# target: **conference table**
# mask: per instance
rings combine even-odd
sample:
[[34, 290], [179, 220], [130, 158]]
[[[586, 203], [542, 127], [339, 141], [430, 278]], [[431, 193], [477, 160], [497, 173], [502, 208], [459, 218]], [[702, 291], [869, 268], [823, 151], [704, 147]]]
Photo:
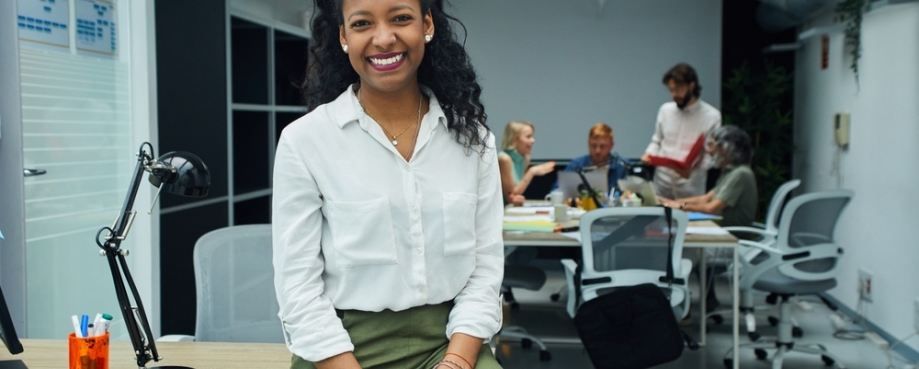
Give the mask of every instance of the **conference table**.
[[[289, 368], [291, 363], [291, 354], [284, 344], [196, 342], [157, 342], [156, 345], [162, 360], [158, 362], [148, 362], [149, 367], [173, 365], [200, 369], [207, 368], [245, 369], [258, 368]], [[7, 351], [0, 355], [0, 361], [20, 360], [30, 369], [59, 369], [68, 367], [68, 340], [22, 339], [24, 352], [17, 355], [10, 355]], [[109, 369], [138, 369], [130, 341], [112, 340], [110, 348], [110, 356]]]
[[[699, 230], [709, 230], [713, 232], [703, 232], [695, 234], [687, 232], [683, 244], [684, 250], [688, 248], [707, 249], [705, 248], [727, 249], [731, 250], [733, 262], [732, 283], [732, 312], [733, 368], [739, 368], [739, 282], [739, 259], [737, 249], [739, 239], [728, 233], [718, 234], [719, 225], [709, 220], [702, 221], [690, 221], [688, 227]], [[503, 237], [506, 256], [519, 247], [581, 247], [581, 242], [577, 239], [553, 232], [537, 232], [503, 231]], [[703, 319], [700, 319], [700, 346], [705, 346], [707, 337], [707, 331], [705, 315], [706, 307], [706, 294], [708, 285], [706, 278], [707, 260], [703, 253], [699, 267], [700, 274], [701, 295], [700, 302]], [[578, 226], [578, 218], [560, 224], [564, 227]], [[505, 215], [505, 219], [511, 219], [515, 216], [520, 216], [520, 212], [511, 214], [507, 210], [514, 207], [507, 207]], [[527, 201], [527, 207], [545, 205], [540, 201]], [[545, 342], [572, 343], [565, 339], [546, 339]]]

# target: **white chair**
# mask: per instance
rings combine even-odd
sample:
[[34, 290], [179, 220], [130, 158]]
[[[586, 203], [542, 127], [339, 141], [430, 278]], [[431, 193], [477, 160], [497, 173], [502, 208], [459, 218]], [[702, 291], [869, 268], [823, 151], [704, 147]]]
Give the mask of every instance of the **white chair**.
[[[779, 231], [779, 220], [786, 200], [790, 193], [801, 184], [801, 180], [795, 179], [786, 182], [777, 189], [772, 197], [766, 214], [765, 223], [754, 223], [750, 226], [742, 226], [722, 227], [726, 230], [736, 234], [741, 233], [756, 235], [756, 241], [762, 244], [771, 246], [775, 244]], [[738, 251], [740, 258], [750, 262], [762, 252], [758, 249], [740, 245]], [[723, 322], [725, 314], [732, 313], [732, 310], [719, 310], [706, 313], [706, 318], [713, 318], [718, 325]], [[755, 333], [756, 325], [752, 315], [747, 315], [746, 327], [748, 332], [754, 340], [759, 336]], [[731, 262], [727, 260], [715, 260], [709, 262], [709, 265], [724, 265]], [[760, 306], [748, 311], [742, 310], [744, 312], [771, 310], [768, 306]], [[803, 333], [795, 322], [794, 336], [799, 338]], [[770, 323], [777, 323], [777, 319], [770, 317]]]
[[[660, 287], [668, 297], [677, 320], [685, 318], [689, 312], [690, 296], [687, 281], [692, 265], [690, 260], [681, 258], [688, 216], [680, 210], [672, 210], [672, 225], [668, 228], [663, 207], [636, 207], [632, 208], [608, 208], [589, 211], [581, 217], [580, 228], [582, 243], [581, 301], [576, 301], [575, 282], [577, 263], [570, 259], [562, 260], [569, 291], [567, 305], [567, 313], [573, 318], [580, 304], [620, 287], [651, 283]], [[661, 280], [666, 274], [668, 237], [672, 231], [673, 243], [671, 261], [674, 276], [679, 281], [671, 283]]]
[[225, 227], [209, 232], [198, 239], [193, 254], [196, 288], [196, 324], [194, 336], [172, 335], [161, 337], [158, 341], [240, 342], [283, 343], [284, 338], [278, 314], [279, 308], [274, 291], [271, 240], [271, 226], [266, 224]]
[[775, 243], [775, 239], [780, 231], [778, 231], [780, 216], [786, 199], [791, 192], [801, 184], [801, 180], [795, 179], [786, 182], [778, 188], [772, 197], [770, 203], [766, 216], [765, 223], [754, 223], [752, 227], [741, 226], [727, 227], [723, 228], [731, 232], [748, 233], [756, 235], [760, 238], [757, 242], [770, 245]]
[[[773, 359], [773, 369], [781, 369], [786, 352], [795, 351], [820, 355], [825, 364], [844, 368], [837, 357], [827, 351], [823, 345], [794, 342], [792, 333], [791, 306], [789, 300], [791, 296], [822, 293], [835, 287], [839, 261], [844, 251], [835, 243], [834, 232], [838, 219], [853, 195], [853, 191], [828, 191], [806, 194], [793, 198], [786, 206], [779, 223], [779, 232], [773, 245], [744, 240], [738, 241], [743, 245], [761, 250], [762, 256], [750, 261], [742, 260], [745, 269], [740, 277], [741, 307], [753, 307], [752, 291], [761, 291], [777, 295], [780, 300], [779, 309], [778, 336], [770, 339], [763, 338], [741, 347], [754, 348], [757, 359], [767, 358], [766, 348], [778, 349]], [[730, 349], [726, 356], [725, 365], [729, 367], [733, 364], [727, 357], [731, 354]]]

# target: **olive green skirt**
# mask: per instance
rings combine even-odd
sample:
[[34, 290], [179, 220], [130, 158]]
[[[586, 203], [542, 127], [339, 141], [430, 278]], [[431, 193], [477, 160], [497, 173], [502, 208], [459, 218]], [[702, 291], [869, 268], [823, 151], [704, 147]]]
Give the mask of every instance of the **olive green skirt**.
[[[452, 301], [436, 305], [425, 305], [397, 312], [386, 310], [379, 312], [366, 312], [353, 310], [337, 311], [355, 347], [354, 355], [363, 369], [430, 369], [444, 358], [449, 341], [445, 332], [448, 316], [453, 306]], [[484, 344], [479, 353], [476, 364], [476, 369], [501, 369], [488, 345]], [[291, 365], [292, 369], [311, 369], [316, 367], [311, 363], [293, 354]]]

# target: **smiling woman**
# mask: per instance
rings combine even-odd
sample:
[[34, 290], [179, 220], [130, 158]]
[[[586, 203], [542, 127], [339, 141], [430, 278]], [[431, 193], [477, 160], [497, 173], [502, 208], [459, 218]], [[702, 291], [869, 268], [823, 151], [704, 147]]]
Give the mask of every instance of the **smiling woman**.
[[302, 89], [309, 113], [283, 129], [275, 158], [273, 212], [273, 259], [279, 312], [295, 368], [354, 368], [399, 367], [425, 369], [500, 368], [485, 342], [499, 330], [501, 317], [498, 293], [503, 275], [503, 246], [501, 235], [503, 209], [495, 141], [486, 125], [480, 87], [463, 46], [456, 39], [451, 23], [459, 21], [444, 13], [443, 0], [317, 0], [312, 32], [314, 39]]

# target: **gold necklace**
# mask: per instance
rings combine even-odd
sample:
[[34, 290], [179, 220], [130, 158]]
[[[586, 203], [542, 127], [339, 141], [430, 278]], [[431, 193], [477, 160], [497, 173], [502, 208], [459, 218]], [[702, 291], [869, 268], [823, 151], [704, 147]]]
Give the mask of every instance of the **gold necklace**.
[[408, 124], [402, 131], [395, 135], [393, 135], [388, 131], [383, 126], [376, 118], [372, 116], [362, 103], [361, 93], [362, 89], [358, 89], [358, 97], [359, 103], [365, 113], [372, 119], [377, 122], [380, 127], [384, 132], [387, 136], [391, 136], [392, 140], [391, 142], [394, 146], [398, 145], [397, 137], [402, 135], [404, 133], [413, 125], [417, 123], [420, 124], [420, 115], [422, 104], [423, 99], [423, 95], [420, 93], [419, 100], [418, 109], [417, 111], [416, 122]]

